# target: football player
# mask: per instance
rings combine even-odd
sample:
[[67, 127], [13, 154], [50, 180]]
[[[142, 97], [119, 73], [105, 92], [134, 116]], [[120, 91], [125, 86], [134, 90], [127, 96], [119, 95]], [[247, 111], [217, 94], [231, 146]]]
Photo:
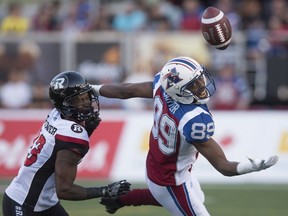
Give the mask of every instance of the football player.
[[86, 188], [74, 183], [77, 171], [77, 166], [88, 151], [89, 149], [89, 137], [100, 123], [98, 98], [91, 86], [87, 83], [85, 78], [80, 73], [71, 71], [59, 73], [51, 82], [49, 89], [49, 96], [51, 101], [55, 108], [49, 113], [32, 145], [29, 150], [25, 161], [21, 167], [18, 173], [6, 190], [4, 195], [2, 208], [4, 216], [49, 216], [67, 216], [68, 214], [64, 208], [60, 204], [59, 199], [70, 200], [76, 201], [102, 197], [111, 197], [123, 194], [130, 190], [130, 183], [123, 180], [101, 187], [92, 187]]
[[234, 176], [266, 169], [276, 164], [279, 156], [272, 156], [266, 159], [260, 160], [250, 159], [246, 162], [229, 161], [221, 148], [213, 138], [213, 135], [215, 130], [213, 118], [206, 104], [216, 89], [213, 79], [207, 69], [193, 59], [186, 57], [179, 57], [169, 60], [160, 72], [156, 74], [153, 82], [133, 83], [127, 83], [111, 85], [94, 85], [93, 87], [98, 94], [105, 97], [126, 99], [135, 97], [154, 98], [154, 123], [152, 127], [150, 135], [149, 148], [146, 163], [147, 176], [146, 180], [149, 189], [141, 189], [133, 190], [124, 195], [117, 198], [102, 198], [101, 203], [106, 206], [107, 212], [114, 213], [123, 206], [136, 205], [160, 205], [164, 207], [173, 215], [188, 215], [207, 216], [209, 214], [204, 204], [204, 195], [198, 182], [193, 172], [193, 167], [200, 152], [210, 163], [213, 167], [225, 176]]

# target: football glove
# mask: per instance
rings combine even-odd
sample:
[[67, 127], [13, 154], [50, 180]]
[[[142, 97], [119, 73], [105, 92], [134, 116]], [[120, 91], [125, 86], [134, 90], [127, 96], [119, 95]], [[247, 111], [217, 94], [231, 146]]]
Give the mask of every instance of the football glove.
[[240, 162], [237, 166], [237, 171], [240, 175], [243, 174], [264, 170], [276, 164], [279, 158], [279, 157], [275, 155], [270, 157], [266, 159], [255, 159], [248, 157], [249, 162]]
[[127, 193], [131, 190], [130, 189], [131, 184], [125, 180], [121, 180], [110, 184], [107, 186], [102, 187], [103, 191], [103, 197], [116, 197]]

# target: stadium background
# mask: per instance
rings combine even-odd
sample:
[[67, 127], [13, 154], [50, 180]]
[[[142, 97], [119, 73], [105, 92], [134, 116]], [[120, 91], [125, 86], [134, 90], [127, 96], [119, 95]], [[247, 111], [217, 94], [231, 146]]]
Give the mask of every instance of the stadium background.
[[[180, 55], [192, 56], [210, 69], [215, 77], [219, 77], [225, 64], [233, 65], [234, 75], [241, 78], [247, 83], [242, 105], [236, 106], [216, 106], [213, 100], [210, 105], [216, 122], [216, 138], [227, 154], [227, 158], [245, 160], [246, 155], [264, 156], [277, 153], [280, 157], [279, 163], [271, 169], [262, 172], [234, 178], [223, 177], [218, 173], [201, 157], [194, 169], [206, 193], [206, 203], [212, 215], [265, 215], [270, 216], [287, 214], [288, 182], [287, 166], [288, 162], [288, 114], [287, 29], [288, 20], [280, 9], [287, 12], [287, 2], [279, 0], [263, 1], [196, 1], [195, 14], [191, 19], [195, 21], [195, 25], [182, 26], [167, 18], [176, 16], [178, 12], [184, 16], [183, 1], [74, 1], [82, 4], [76, 4], [74, 9], [79, 12], [73, 24], [68, 15], [72, 1], [46, 1], [41, 4], [37, 1], [29, 0], [21, 3], [21, 16], [33, 22], [42, 7], [48, 10], [51, 5], [58, 6], [57, 15], [62, 24], [62, 28], [49, 29], [45, 26], [32, 26], [24, 32], [5, 32], [2, 28], [0, 35], [0, 178], [1, 194], [13, 175], [14, 176], [26, 155], [26, 151], [51, 106], [47, 96], [47, 87], [51, 78], [61, 71], [68, 70], [79, 70], [93, 83], [113, 83], [125, 81], [135, 82], [149, 80], [169, 58]], [[84, 184], [100, 184], [123, 178], [132, 181], [136, 186], [145, 187], [145, 158], [148, 146], [147, 141], [149, 130], [152, 124], [151, 101], [134, 99], [123, 101], [100, 98], [102, 123], [92, 138], [91, 150], [80, 166], [78, 178]], [[195, 20], [209, 4], [227, 10], [233, 29], [233, 39], [228, 49], [224, 51], [215, 50], [208, 46], [203, 38]], [[123, 13], [131, 2], [137, 3], [137, 8], [149, 17], [143, 25], [128, 29], [134, 25], [127, 23], [126, 28], [112, 24], [118, 13]], [[84, 202], [64, 202], [71, 215], [106, 215], [103, 208], [98, 205], [98, 200]], [[145, 215], [168, 214], [164, 209], [151, 207], [139, 207], [136, 215]], [[8, 14], [8, 6], [15, 1], [5, 0], [0, 2], [0, 23]], [[91, 17], [97, 20], [107, 22], [84, 28], [85, 21], [91, 21]], [[119, 211], [119, 215], [135, 215], [135, 208], [128, 208]], [[150, 15], [152, 7], [159, 9], [157, 18]], [[83, 18], [83, 11], [95, 15]], [[16, 84], [12, 74], [19, 74]], [[279, 19], [278, 26], [271, 22]], [[21, 89], [17, 82], [27, 87]], [[235, 101], [242, 101], [241, 94]]]

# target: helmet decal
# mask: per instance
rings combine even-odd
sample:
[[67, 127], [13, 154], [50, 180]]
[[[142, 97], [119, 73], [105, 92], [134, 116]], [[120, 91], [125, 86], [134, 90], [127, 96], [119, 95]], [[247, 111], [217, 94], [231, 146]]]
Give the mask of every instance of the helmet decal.
[[50, 84], [52, 85], [54, 90], [63, 89], [65, 88], [64, 85], [63, 85], [66, 79], [64, 78], [59, 78], [55, 80]]
[[170, 72], [164, 76], [164, 79], [168, 78], [167, 79], [167, 83], [166, 90], [173, 86], [173, 84], [176, 84], [182, 81], [183, 79], [182, 80], [179, 76], [179, 71], [178, 73], [175, 67], [173, 68], [172, 68]]

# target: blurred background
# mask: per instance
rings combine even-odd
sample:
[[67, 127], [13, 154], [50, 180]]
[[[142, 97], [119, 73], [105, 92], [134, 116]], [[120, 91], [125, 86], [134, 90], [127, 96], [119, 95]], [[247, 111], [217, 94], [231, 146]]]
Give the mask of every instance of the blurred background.
[[[228, 0], [208, 1], [186, 0], [116, 0], [47, 0], [43, 1], [31, 0], [20, 1], [0, 0], [0, 84], [1, 88], [0, 103], [2, 108], [46, 108], [51, 106], [47, 98], [47, 86], [52, 77], [63, 70], [77, 70], [84, 74], [91, 83], [112, 83], [151, 80], [152, 76], [160, 70], [163, 65], [169, 58], [179, 55], [186, 55], [191, 56], [210, 69], [219, 83], [217, 95], [211, 104], [211, 108], [223, 110], [272, 109], [287, 109], [288, 105], [287, 41], [288, 35], [288, 28], [287, 1], [283, 0]], [[214, 6], [222, 10], [228, 17], [232, 25], [233, 31], [232, 42], [227, 50], [221, 51], [212, 48], [204, 41], [200, 30], [201, 26], [200, 19], [203, 12], [207, 6]], [[102, 103], [102, 109], [127, 108], [147, 109], [151, 107], [145, 103], [124, 103], [109, 100]], [[10, 97], [12, 87], [14, 97]]]
[[[126, 0], [27, 0], [23, 1], [1, 0], [0, 7], [0, 179], [8, 179], [14, 176], [26, 155], [26, 151], [51, 107], [48, 97], [48, 86], [51, 79], [58, 73], [68, 70], [75, 70], [83, 73], [91, 84], [103, 84], [152, 80], [154, 75], [159, 72], [166, 61], [175, 56], [190, 56], [208, 68], [215, 78], [217, 89], [216, 93], [209, 103], [216, 123], [215, 137], [231, 159], [245, 160], [245, 154], [254, 154], [258, 156], [276, 154], [280, 155], [280, 162], [272, 169], [264, 172], [231, 179], [220, 175], [201, 157], [195, 170], [201, 183], [274, 184], [288, 184], [287, 168], [288, 162], [288, 2], [284, 0]], [[136, 99], [124, 100], [113, 100], [100, 97], [102, 123], [91, 139], [91, 150], [81, 164], [78, 178], [109, 179], [127, 178], [140, 183], [145, 183], [145, 159], [147, 151], [149, 130], [153, 121], [151, 100]], [[231, 44], [225, 51], [217, 50], [208, 45], [201, 34], [201, 15], [208, 6], [217, 7], [226, 14], [231, 23], [233, 31]]]

